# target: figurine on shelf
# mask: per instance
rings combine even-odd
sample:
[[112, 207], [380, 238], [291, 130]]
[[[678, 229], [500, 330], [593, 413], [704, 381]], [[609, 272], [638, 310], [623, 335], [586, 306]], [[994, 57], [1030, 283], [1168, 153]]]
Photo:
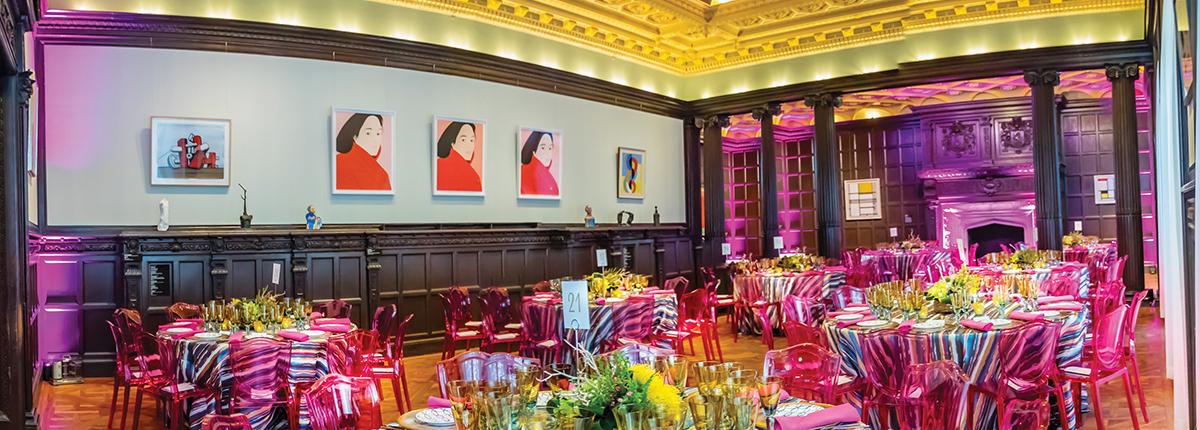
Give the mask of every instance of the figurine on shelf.
[[657, 206], [654, 207], [653, 220], [653, 225], [657, 226], [660, 225], [661, 219], [661, 217]]
[[247, 190], [244, 186], [239, 183], [238, 185], [242, 190], [242, 194], [241, 198], [243, 201], [243, 213], [240, 217], [240, 224], [241, 228], [250, 228], [253, 215], [248, 214], [247, 207]]
[[323, 223], [320, 217], [316, 215], [315, 206], [309, 205], [307, 208], [307, 212], [305, 217], [306, 221], [306, 228], [309, 230], [317, 230], [321, 229]]
[[634, 216], [632, 212], [626, 211], [622, 211], [618, 212], [617, 217], [617, 224], [620, 225], [628, 226], [633, 224]]
[[157, 230], [161, 232], [167, 231], [169, 227], [168, 219], [169, 215], [169, 204], [168, 199], [164, 198], [159, 201], [159, 221], [157, 226]]
[[586, 205], [584, 211], [585, 209], [585, 218], [584, 216], [585, 227], [590, 228], [596, 228], [597, 225], [594, 217], [592, 213], [592, 209], [590, 205]]

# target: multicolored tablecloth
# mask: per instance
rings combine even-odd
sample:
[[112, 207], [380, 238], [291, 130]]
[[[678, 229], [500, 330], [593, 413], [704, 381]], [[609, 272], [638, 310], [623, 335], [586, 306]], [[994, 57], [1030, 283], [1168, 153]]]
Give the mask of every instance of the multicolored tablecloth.
[[945, 263], [953, 262], [953, 255], [948, 251], [938, 248], [923, 248], [915, 250], [865, 250], [862, 254], [863, 264], [873, 260], [880, 273], [880, 279], [886, 280], [905, 280], [912, 279], [915, 274], [930, 266]]
[[[603, 304], [592, 303], [589, 307], [591, 329], [581, 333], [582, 338], [578, 338], [579, 345], [594, 353], [603, 352], [605, 341], [621, 338], [644, 338], [655, 332], [675, 330], [677, 322], [677, 301], [673, 292], [664, 292], [650, 296], [635, 296], [622, 299], [606, 299]], [[574, 337], [567, 337], [562, 323], [562, 305], [561, 300], [549, 297], [539, 298], [530, 297], [525, 299], [522, 309], [527, 319], [538, 323], [528, 328], [532, 337], [540, 339], [551, 337], [543, 330], [557, 330], [558, 338], [576, 341]]]
[[[1056, 266], [1042, 269], [1031, 269], [1021, 270], [1022, 273], [1028, 274], [1033, 281], [1044, 287], [1050, 285], [1058, 278], [1063, 277], [1078, 285], [1078, 298], [1088, 298], [1091, 283], [1088, 265], [1072, 262], [1063, 262]], [[967, 270], [983, 275], [999, 276], [1005, 273], [1002, 268], [991, 266], [972, 266]]]
[[[229, 341], [224, 339], [218, 340], [199, 340], [192, 337], [173, 341], [179, 358], [179, 383], [189, 383], [208, 388], [219, 388], [226, 398], [232, 385], [233, 374], [229, 361]], [[345, 335], [333, 335], [328, 337], [302, 342], [292, 342], [288, 375], [290, 382], [313, 381], [329, 372], [330, 348], [344, 348]], [[248, 415], [254, 429], [288, 429], [289, 423], [286, 407], [264, 408], [237, 411]], [[215, 399], [209, 397], [196, 399], [189, 410], [189, 420], [192, 429], [199, 429], [204, 416], [216, 412]], [[301, 419], [302, 428], [307, 425], [307, 419]]]
[[1063, 261], [1082, 263], [1086, 264], [1091, 260], [1096, 260], [1104, 262], [1108, 262], [1116, 259], [1117, 251], [1115, 242], [1110, 242], [1091, 245], [1084, 245], [1065, 247], [1063, 251]]
[[[795, 273], [752, 275], [734, 275], [733, 280], [733, 293], [735, 301], [752, 304], [761, 301], [769, 303], [781, 302], [788, 297], [809, 297], [819, 303], [832, 294], [845, 283], [845, 272], [841, 270], [815, 270], [807, 272]], [[739, 315], [738, 327], [742, 332], [757, 334], [761, 333], [761, 325], [757, 316], [752, 314]], [[767, 311], [773, 328], [778, 329], [782, 328], [783, 317], [779, 309], [772, 308]]]
[[[1002, 328], [983, 332], [948, 323], [949, 328], [939, 331], [929, 332], [934, 360], [950, 360], [958, 364], [973, 385], [999, 379], [998, 351]], [[835, 322], [830, 321], [824, 325], [832, 347], [841, 357], [843, 369], [846, 374], [861, 377], [865, 373], [860, 342], [863, 335], [869, 331], [852, 326], [839, 329]], [[1083, 350], [1084, 339], [1089, 327], [1089, 319], [1086, 311], [1072, 313], [1063, 319], [1057, 351], [1058, 366], [1063, 367], [1080, 363]], [[978, 429], [994, 429], [997, 424], [996, 407], [991, 399], [981, 395], [975, 401], [975, 422]], [[1068, 391], [1065, 396], [1069, 427], [1074, 430], [1078, 417], [1072, 396], [1067, 386]], [[853, 398], [852, 402], [861, 407], [861, 398]], [[965, 419], [958, 427], [966, 426]]]

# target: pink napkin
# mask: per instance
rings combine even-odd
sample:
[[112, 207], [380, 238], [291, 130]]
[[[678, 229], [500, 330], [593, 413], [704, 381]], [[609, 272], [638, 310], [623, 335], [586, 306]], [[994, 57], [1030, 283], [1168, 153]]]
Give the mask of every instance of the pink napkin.
[[971, 320], [966, 320], [964, 319], [959, 322], [960, 325], [973, 329], [981, 331], [991, 331], [993, 324], [989, 322], [983, 322]]
[[315, 312], [310, 313], [309, 318], [311, 320], [315, 320], [324, 317], [324, 313], [317, 311], [313, 311]]
[[287, 330], [277, 332], [277, 334], [282, 338], [300, 342], [309, 341], [309, 336], [303, 333], [295, 331]]
[[605, 303], [605, 299], [601, 298], [599, 299], [597, 299], [596, 302], [597, 305], [604, 305]]
[[1064, 295], [1060, 296], [1043, 296], [1038, 298], [1037, 301], [1040, 304], [1045, 304], [1061, 302], [1066, 301], [1070, 301], [1074, 300], [1074, 297], [1069, 295]]
[[826, 317], [836, 317], [842, 315], [858, 314], [861, 315], [869, 313], [869, 310], [862, 311], [834, 311], [826, 313]]
[[347, 318], [319, 318], [314, 320], [314, 324], [321, 325], [329, 324], [342, 325], [350, 325], [351, 321]]
[[1014, 311], [1009, 314], [1010, 319], [1020, 320], [1029, 322], [1040, 321], [1044, 320], [1044, 316], [1040, 314], [1024, 312], [1020, 311]]
[[185, 322], [187, 323], [202, 324], [204, 323], [204, 320], [199, 318], [186, 318], [182, 319], [179, 319], [175, 321], [176, 323]]
[[244, 334], [243, 332], [235, 332], [230, 336], [229, 341], [232, 342], [239, 342], [243, 340]]
[[1079, 303], [1055, 303], [1046, 305], [1040, 307], [1040, 310], [1070, 311], [1077, 312], [1083, 309], [1083, 305]]
[[833, 424], [858, 422], [860, 418], [860, 414], [858, 410], [848, 403], [815, 412], [799, 417], [776, 417], [776, 430], [810, 430], [819, 427]]
[[322, 325], [316, 325], [311, 328], [318, 330], [335, 333], [345, 333], [350, 331], [350, 325], [346, 324], [326, 324]]
[[429, 396], [427, 400], [427, 406], [430, 408], [449, 408], [452, 406], [450, 401], [446, 399], [438, 397], [433, 396]]
[[902, 322], [898, 325], [897, 329], [900, 333], [905, 334], [909, 333], [911, 331], [912, 327], [915, 323], [915, 321], [906, 321], [908, 320]]

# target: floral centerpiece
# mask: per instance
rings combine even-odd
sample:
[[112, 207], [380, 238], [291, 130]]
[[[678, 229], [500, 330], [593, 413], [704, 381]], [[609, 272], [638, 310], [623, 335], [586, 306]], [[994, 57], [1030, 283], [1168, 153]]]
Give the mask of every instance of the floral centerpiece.
[[1068, 247], [1083, 246], [1083, 247], [1095, 245], [1099, 243], [1099, 238], [1095, 236], [1087, 236], [1077, 231], [1075, 231], [1063, 236], [1062, 241], [1063, 246]]
[[1048, 260], [1048, 255], [1033, 249], [1023, 249], [1014, 252], [1009, 255], [1006, 267], [1017, 269], [1027, 269], [1043, 267]]
[[649, 281], [648, 276], [633, 274], [623, 269], [605, 269], [585, 277], [589, 287], [589, 295], [591, 299], [611, 297], [624, 297], [628, 295], [639, 293], [648, 287]]
[[586, 376], [574, 378], [575, 391], [567, 395], [557, 395], [546, 404], [551, 415], [560, 419], [576, 417], [589, 417], [593, 419], [593, 429], [610, 430], [616, 428], [616, 416], [618, 409], [669, 416], [677, 420], [683, 418], [684, 404], [680, 391], [675, 387], [665, 382], [661, 375], [650, 366], [643, 364], [632, 365], [622, 356], [600, 359], [586, 355], [583, 361], [587, 364]]
[[221, 330], [243, 329], [262, 332], [270, 328], [291, 328], [302, 322], [306, 322], [312, 305], [300, 299], [282, 298], [282, 294], [274, 294], [271, 290], [263, 288], [253, 298], [235, 298], [223, 303], [211, 302], [203, 308], [202, 316], [206, 323], [216, 324]]
[[807, 254], [792, 254], [779, 257], [775, 263], [777, 267], [785, 271], [801, 272], [811, 270], [824, 264], [824, 258]]
[[936, 301], [945, 304], [949, 304], [951, 300], [952, 295], [964, 293], [972, 295], [976, 292], [983, 283], [983, 279], [980, 275], [974, 274], [963, 268], [959, 272], [943, 277], [925, 290], [925, 295], [927, 299]]

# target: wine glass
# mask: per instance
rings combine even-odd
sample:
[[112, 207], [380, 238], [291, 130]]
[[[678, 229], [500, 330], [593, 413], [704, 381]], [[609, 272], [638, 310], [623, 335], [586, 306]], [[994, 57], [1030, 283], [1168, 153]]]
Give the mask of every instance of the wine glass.
[[682, 392], [685, 387], [687, 378], [689, 363], [685, 356], [677, 354], [670, 354], [657, 357], [655, 363], [656, 369], [669, 383], [673, 385]]
[[758, 385], [759, 402], [762, 408], [766, 421], [767, 429], [775, 429], [774, 425], [775, 415], [779, 404], [782, 391], [782, 378], [778, 376], [769, 376], [764, 378]]
[[449, 398], [457, 430], [474, 430], [477, 424], [478, 420], [474, 406], [473, 398], [480, 390], [479, 382], [473, 381], [455, 380], [449, 382], [448, 386]]

